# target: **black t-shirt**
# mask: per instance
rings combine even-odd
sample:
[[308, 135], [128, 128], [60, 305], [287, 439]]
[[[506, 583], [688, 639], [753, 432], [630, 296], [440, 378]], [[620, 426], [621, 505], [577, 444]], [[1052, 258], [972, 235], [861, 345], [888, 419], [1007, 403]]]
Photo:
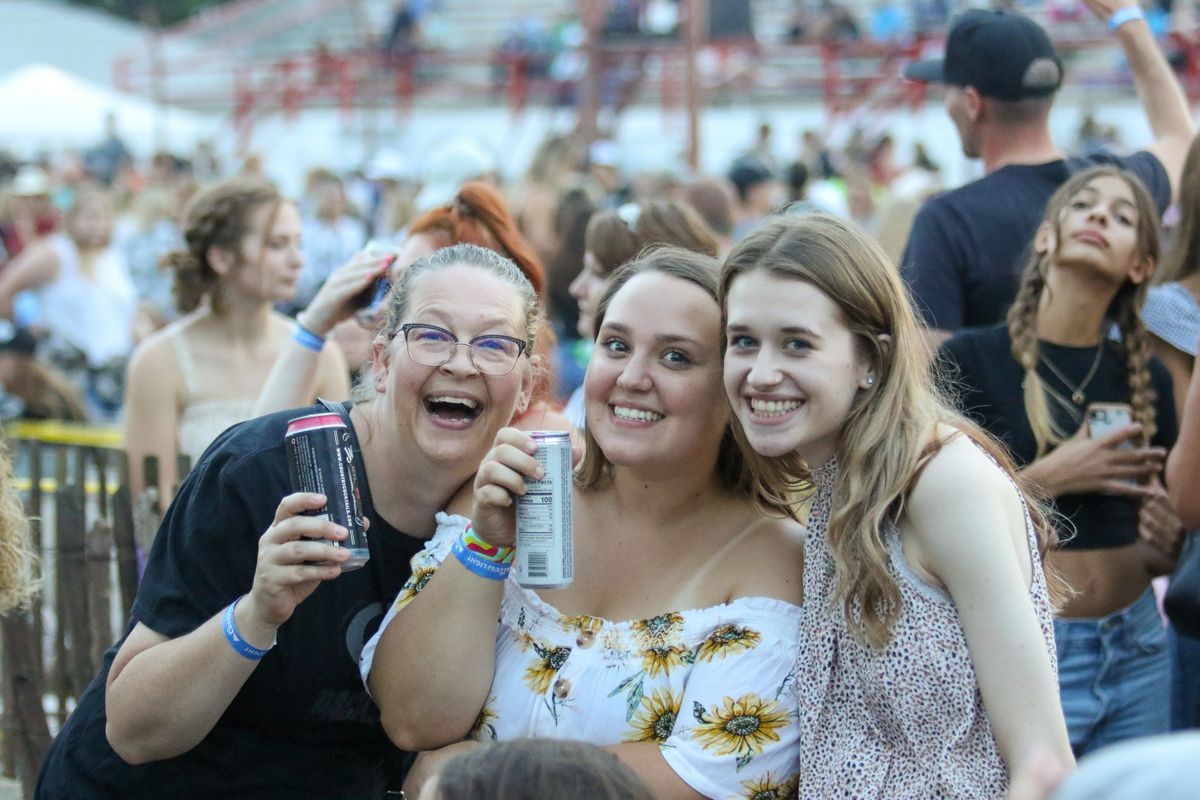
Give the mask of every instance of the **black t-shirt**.
[[1161, 215], [1170, 203], [1170, 181], [1163, 166], [1153, 154], [1144, 151], [1123, 158], [1104, 151], [1085, 156], [1035, 165], [1009, 165], [968, 184], [933, 197], [922, 206], [915, 219], [901, 261], [902, 272], [926, 325], [948, 331], [992, 325], [1002, 321], [1014, 297], [1037, 229], [1049, 198], [1071, 174], [1106, 163], [1129, 170], [1145, 184]]
[[[382, 798], [386, 782], [396, 788], [412, 757], [394, 748], [381, 728], [378, 710], [364, 690], [357, 665], [362, 646], [377, 628], [387, 607], [409, 576], [409, 560], [425, 543], [398, 531], [373, 512], [370, 489], [361, 473], [370, 520], [371, 559], [364, 567], [320, 584], [278, 631], [277, 645], [266, 654], [209, 735], [193, 749], [177, 757], [136, 767], [126, 764], [112, 751], [105, 736], [104, 686], [118, 643], [106, 654], [102, 668], [55, 741], [43, 767], [36, 796], [40, 798], [282, 798]], [[158, 532], [134, 606], [129, 631], [137, 621], [171, 639], [191, 632], [252, 587], [259, 538], [271, 524], [279, 501], [291, 491], [284, 437], [288, 420], [319, 408], [281, 412], [237, 425], [216, 440], [183, 483]]]
[[[1011, 354], [1011, 343], [1006, 325], [959, 332], [944, 344], [938, 354], [957, 393], [961, 409], [1005, 444], [1019, 468], [1031, 462], [1036, 457], [1036, 441], [1025, 413], [1022, 384], [1025, 372]], [[1053, 502], [1064, 519], [1058, 521], [1068, 549], [1094, 549], [1123, 546], [1137, 541], [1138, 501], [1105, 493], [1059, 495]], [[1117, 342], [1109, 341], [1092, 380], [1086, 385], [1086, 403], [1128, 403], [1131, 396], [1122, 346]], [[1157, 359], [1150, 359], [1149, 370], [1157, 398], [1155, 403], [1157, 430], [1152, 443], [1169, 449], [1178, 435], [1170, 374]], [[1040, 350], [1076, 387], [1087, 374], [1095, 361], [1095, 347], [1066, 347], [1040, 341]], [[1073, 432], [1079, 425], [1053, 401], [1047, 403], [1053, 420], [1062, 430]], [[1041, 362], [1037, 371], [1046, 385], [1068, 398], [1072, 391]]]

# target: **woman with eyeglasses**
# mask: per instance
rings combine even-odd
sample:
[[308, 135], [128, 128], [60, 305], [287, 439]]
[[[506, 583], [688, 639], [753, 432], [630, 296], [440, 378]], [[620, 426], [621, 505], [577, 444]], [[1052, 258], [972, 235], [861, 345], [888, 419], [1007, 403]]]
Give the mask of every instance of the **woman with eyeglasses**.
[[[307, 348], [300, 342], [293, 343], [274, 367], [256, 407], [257, 414], [308, 403], [313, 399], [317, 361], [314, 352], [329, 335], [341, 344], [355, 370], [365, 358], [366, 344], [379, 328], [381, 304], [365, 306], [355, 299], [381, 295], [371, 291], [371, 280], [378, 275], [377, 261], [354, 261], [334, 273], [308, 307], [296, 317], [301, 326], [314, 334], [313, 345]], [[545, 272], [533, 249], [520, 233], [501, 195], [486, 182], [465, 183], [451, 203], [418, 216], [408, 226], [406, 239], [388, 266], [387, 278], [393, 284], [409, 265], [438, 249], [458, 244], [471, 244], [487, 248], [513, 261], [531, 282], [540, 298], [545, 296]], [[569, 429], [568, 425], [553, 405], [553, 376], [547, 368], [536, 375], [533, 399], [518, 422], [528, 429]], [[544, 320], [538, 336], [538, 355], [549, 365], [554, 347], [553, 334]]]
[[722, 389], [720, 316], [715, 258], [668, 246], [649, 251], [616, 272], [596, 304], [597, 343], [586, 375], [586, 449], [574, 481], [574, 582], [564, 588], [528, 589], [503, 576], [514, 541], [513, 501], [539, 473], [535, 440], [513, 427], [501, 431], [475, 478], [472, 516], [439, 515], [438, 532], [415, 561], [412, 575], [363, 655], [362, 669], [391, 739], [404, 749], [443, 750], [423, 756], [408, 788], [411, 795], [448, 757], [481, 741], [550, 737], [580, 740], [608, 748], [660, 798], [795, 797], [800, 755], [796, 670], [799, 648], [803, 532], [751, 480]]
[[[98, 798], [381, 798], [402, 781], [411, 757], [392, 746], [358, 674], [358, 655], [386, 608], [410, 576], [410, 560], [435, 532], [435, 515], [474, 474], [500, 430], [531, 401], [541, 309], [532, 284], [511, 261], [490, 250], [462, 244], [424, 257], [400, 274], [389, 301], [386, 322], [374, 341], [371, 378], [357, 389], [353, 402], [282, 411], [237, 425], [219, 437], [185, 480], [157, 536], [124, 638], [106, 654], [100, 674], [83, 694], [44, 762], [36, 797], [79, 800]], [[347, 532], [319, 513], [324, 496], [293, 492], [285, 434], [292, 419], [317, 414], [321, 424], [346, 425], [343, 441], [358, 469], [358, 485], [371, 557], [360, 569], [342, 572], [348, 551], [333, 547]]]
[[[645, 203], [627, 203], [615, 209], [595, 213], [589, 221], [586, 230], [583, 268], [570, 284], [569, 291], [578, 303], [578, 334], [588, 342], [595, 338], [594, 321], [595, 310], [609, 275], [651, 245], [674, 245], [696, 253], [717, 257], [719, 241], [697, 212], [688, 206], [670, 201], [654, 201]], [[565, 417], [578, 429], [585, 426], [584, 389], [580, 385], [569, 399], [564, 410]]]

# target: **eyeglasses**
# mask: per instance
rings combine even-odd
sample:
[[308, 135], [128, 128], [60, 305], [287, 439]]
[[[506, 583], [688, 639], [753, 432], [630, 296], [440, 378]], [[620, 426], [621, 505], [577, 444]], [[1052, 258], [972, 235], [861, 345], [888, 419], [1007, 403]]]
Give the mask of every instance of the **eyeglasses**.
[[400, 326], [400, 331], [404, 336], [409, 357], [416, 363], [426, 366], [439, 367], [449, 362], [454, 356], [457, 346], [468, 346], [471, 363], [481, 373], [494, 376], [502, 376], [511, 372], [527, 346], [526, 341], [513, 337], [501, 335], [489, 335], [477, 336], [466, 342], [461, 342], [451, 331], [429, 324], [408, 323]]

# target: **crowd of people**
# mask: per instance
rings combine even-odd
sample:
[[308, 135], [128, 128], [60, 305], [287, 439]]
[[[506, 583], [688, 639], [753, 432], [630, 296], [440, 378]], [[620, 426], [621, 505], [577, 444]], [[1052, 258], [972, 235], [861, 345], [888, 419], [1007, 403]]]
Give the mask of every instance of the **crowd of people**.
[[[302, 198], [286, 198], [251, 165], [217, 181], [185, 159], [117, 160], [111, 174], [32, 163], [12, 172], [0, 222], [0, 408], [11, 417], [83, 419], [122, 426], [137, 491], [144, 455], [159, 457], [162, 518], [126, 629], [57, 736], [36, 783], [37, 798], [238, 797], [386, 798], [1041, 798], [1186, 796], [1198, 774], [1200, 722], [1200, 490], [1200, 282], [1200, 143], [1186, 99], [1139, 8], [1128, 0], [1085, 0], [1123, 48], [1154, 141], [1138, 153], [1071, 152], [1051, 137], [1048, 121], [1064, 65], [1042, 28], [1018, 13], [976, 10], [955, 17], [944, 57], [910, 64], [909, 79], [941, 85], [965, 155], [983, 160], [984, 177], [948, 192], [925, 150], [899, 157], [892, 137], [861, 132], [836, 149], [806, 130], [792, 163], [778, 157], [768, 124], [722, 176], [624, 175], [615, 142], [549, 137], [523, 179], [505, 187], [492, 154], [465, 138], [438, 145], [419, 184], [374, 164], [348, 176], [314, 170]], [[574, 443], [574, 582], [532, 589], [515, 580], [516, 498], [544, 474], [533, 431], [568, 431]], [[346, 529], [319, 512], [327, 498], [294, 490], [285, 440], [290, 421], [308, 414], [346, 430], [371, 552], [366, 566], [344, 572]], [[0, 534], [0, 600], [27, 597], [20, 526], [8, 503]]]

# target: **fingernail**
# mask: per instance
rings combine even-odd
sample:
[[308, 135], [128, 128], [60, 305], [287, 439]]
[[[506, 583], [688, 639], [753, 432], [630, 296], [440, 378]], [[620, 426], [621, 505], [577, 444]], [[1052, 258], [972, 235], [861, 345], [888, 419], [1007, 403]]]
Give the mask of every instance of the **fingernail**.
[[540, 480], [544, 479], [545, 475], [545, 470], [539, 466], [535, 472], [536, 479]]

